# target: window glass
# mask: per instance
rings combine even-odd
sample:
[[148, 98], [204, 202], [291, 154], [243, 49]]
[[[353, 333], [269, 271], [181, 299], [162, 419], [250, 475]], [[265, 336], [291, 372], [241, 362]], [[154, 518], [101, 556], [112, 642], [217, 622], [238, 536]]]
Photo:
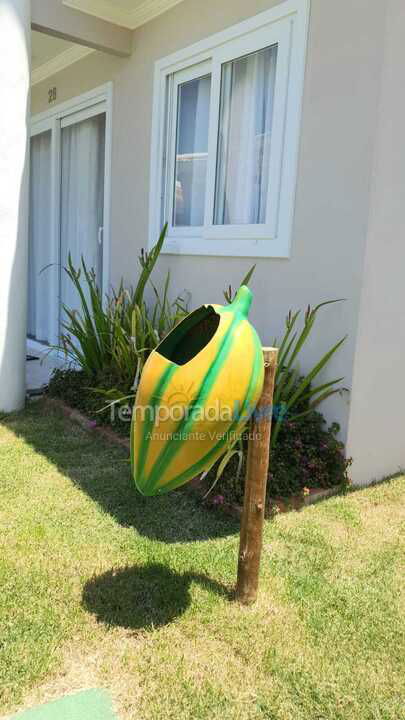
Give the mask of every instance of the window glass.
[[29, 225], [29, 275], [28, 286], [29, 292], [28, 315], [28, 336], [40, 342], [47, 344], [51, 342], [52, 330], [51, 316], [49, 310], [52, 293], [52, 273], [55, 273], [53, 243], [49, 202], [52, 191], [52, 135], [51, 130], [31, 137], [30, 170], [30, 202]]
[[173, 212], [173, 226], [204, 226], [207, 168], [211, 83], [211, 75], [207, 75], [178, 85], [175, 173]]
[[272, 124], [277, 55], [277, 44], [267, 48], [224, 64], [222, 68], [217, 167], [215, 198], [214, 224], [223, 225], [264, 224], [266, 222]]

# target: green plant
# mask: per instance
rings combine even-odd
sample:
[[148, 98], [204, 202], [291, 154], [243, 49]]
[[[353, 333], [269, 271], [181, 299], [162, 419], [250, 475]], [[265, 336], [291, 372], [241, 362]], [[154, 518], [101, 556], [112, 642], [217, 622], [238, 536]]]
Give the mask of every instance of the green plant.
[[[234, 292], [231, 285], [230, 284], [226, 290], [223, 293], [225, 299], [228, 304], [231, 304], [234, 300], [236, 296], [237, 291]], [[248, 286], [252, 276], [256, 268], [256, 264], [252, 266], [252, 267], [241, 282], [239, 286], [240, 287], [244, 285]]]
[[[275, 347], [279, 347], [278, 365], [276, 375], [273, 405], [275, 409], [275, 421], [272, 433], [272, 448], [276, 445], [283, 420], [287, 415], [290, 420], [295, 420], [314, 410], [318, 405], [329, 397], [347, 389], [336, 386], [345, 378], [342, 377], [314, 386], [313, 382], [325, 368], [333, 356], [345, 341], [346, 337], [338, 341], [315, 365], [307, 374], [302, 375], [299, 366], [300, 355], [308, 340], [314, 327], [319, 310], [324, 307], [344, 300], [338, 299], [321, 303], [314, 308], [308, 306], [304, 318], [304, 324], [301, 331], [297, 331], [297, 323], [302, 311], [289, 312], [286, 319], [286, 329], [280, 345], [276, 338], [273, 343]], [[224, 297], [227, 303], [231, 303], [235, 295], [230, 284], [224, 292]], [[253, 265], [240, 285], [248, 285], [257, 265]]]
[[345, 457], [344, 446], [338, 437], [339, 425], [335, 423], [328, 427], [322, 413], [311, 410], [299, 419], [285, 421], [280, 427], [278, 442], [272, 451], [268, 486], [270, 494], [274, 496], [287, 496], [299, 492], [307, 487], [326, 488], [338, 486], [345, 487], [348, 483], [348, 470], [351, 464], [351, 460]]
[[[307, 416], [322, 418], [314, 414], [315, 408], [323, 401], [334, 394], [342, 392], [345, 388], [337, 387], [344, 378], [339, 378], [313, 386], [313, 382], [327, 365], [333, 356], [345, 341], [346, 337], [341, 339], [326, 353], [321, 358], [307, 374], [302, 375], [299, 366], [300, 355], [313, 330], [318, 313], [321, 308], [343, 300], [325, 301], [314, 308], [308, 307], [304, 317], [304, 324], [301, 332], [296, 329], [301, 312], [290, 311], [286, 319], [286, 329], [280, 345], [275, 339], [273, 345], [279, 348], [279, 354], [273, 402], [273, 425], [271, 437], [271, 444], [273, 455], [280, 438], [288, 450], [289, 443], [285, 441], [288, 436], [288, 429], [296, 428], [299, 422], [304, 420]], [[236, 496], [241, 493], [240, 475], [241, 471], [240, 455], [247, 450], [242, 444], [237, 451], [235, 445], [229, 449], [220, 462], [203, 475], [203, 480], [207, 474], [213, 483], [212, 488], [220, 483], [222, 477], [226, 477], [228, 483]], [[344, 467], [345, 461], [341, 448], [335, 457], [336, 465], [335, 470], [330, 462], [332, 483], [335, 484], [333, 474], [337, 474], [339, 484], [344, 483], [345, 473]], [[292, 479], [285, 482], [287, 494], [294, 492], [296, 481]], [[231, 285], [223, 294], [227, 302], [232, 302], [233, 296]], [[248, 284], [252, 276], [256, 266], [252, 266], [241, 284]], [[282, 472], [281, 465], [274, 476], [278, 478]], [[333, 430], [338, 431], [333, 425], [329, 433], [333, 436]], [[313, 482], [326, 482], [325, 478], [318, 479]], [[315, 438], [313, 452], [317, 452]], [[234, 456], [238, 456], [238, 466], [235, 462]], [[304, 433], [306, 425], [302, 426]]]
[[[345, 457], [343, 443], [338, 439], [339, 426], [335, 423], [328, 427], [324, 418], [319, 412], [311, 411], [298, 420], [285, 420], [281, 425], [278, 442], [272, 451], [267, 491], [268, 497], [282, 496], [287, 497], [298, 493], [307, 487], [315, 488], [346, 487], [348, 483], [348, 470], [352, 461]], [[247, 441], [243, 438], [243, 461], [241, 465], [239, 456], [233, 455], [225, 456], [210, 472], [207, 479], [228, 502], [241, 504], [243, 500], [247, 450]]]
[[286, 330], [279, 348], [278, 368], [276, 374], [273, 404], [275, 415], [271, 443], [272, 447], [276, 447], [283, 422], [287, 416], [290, 421], [298, 420], [314, 410], [319, 404], [334, 394], [341, 392], [345, 389], [338, 386], [344, 378], [342, 377], [313, 386], [313, 382], [325, 368], [333, 356], [345, 341], [346, 337], [342, 338], [327, 352], [319, 360], [308, 373], [302, 375], [299, 366], [299, 357], [313, 330], [318, 313], [321, 308], [343, 300], [331, 300], [318, 305], [312, 309], [309, 305], [305, 314], [303, 327], [301, 331], [296, 330], [300, 311], [294, 312], [290, 311], [286, 320]]
[[[208, 476], [213, 481], [205, 495], [204, 498], [208, 497], [219, 482], [226, 472], [228, 466], [232, 466], [232, 471], [234, 472], [234, 476], [233, 480], [236, 485], [240, 484], [241, 475], [244, 464], [245, 453], [242, 438], [238, 438], [234, 442], [230, 444], [228, 448], [219, 461], [215, 461], [207, 471], [203, 472], [200, 479], [203, 483]], [[237, 457], [237, 466], [234, 461]]]
[[[90, 381], [97, 385], [97, 379], [108, 375], [111, 381], [120, 388], [130, 391], [136, 384], [148, 355], [188, 311], [179, 295], [172, 304], [168, 298], [170, 275], [168, 275], [161, 295], [153, 284], [155, 304], [150, 311], [144, 299], [145, 288], [158, 259], [167, 231], [167, 224], [163, 229], [157, 244], [149, 254], [142, 251], [139, 259], [142, 270], [137, 284], [134, 288], [126, 289], [122, 281], [117, 291], [106, 297], [104, 302], [93, 270], [88, 269], [83, 259], [81, 268], [75, 270], [70, 255], [66, 272], [77, 291], [80, 301], [80, 312], [64, 306], [66, 319], [62, 326], [61, 347], [64, 353], [88, 376]], [[110, 398], [115, 395], [114, 387], [99, 390]]]

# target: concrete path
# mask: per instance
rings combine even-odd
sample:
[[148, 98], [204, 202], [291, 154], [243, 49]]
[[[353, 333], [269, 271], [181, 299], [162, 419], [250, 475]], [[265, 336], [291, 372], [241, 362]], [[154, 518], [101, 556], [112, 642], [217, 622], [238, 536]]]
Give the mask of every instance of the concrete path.
[[29, 356], [36, 359], [27, 360], [26, 365], [26, 383], [27, 391], [38, 391], [47, 386], [51, 376], [55, 367], [62, 367], [65, 363], [63, 359], [60, 359], [49, 353], [49, 349], [45, 347], [42, 351], [34, 348], [27, 343], [27, 357]]

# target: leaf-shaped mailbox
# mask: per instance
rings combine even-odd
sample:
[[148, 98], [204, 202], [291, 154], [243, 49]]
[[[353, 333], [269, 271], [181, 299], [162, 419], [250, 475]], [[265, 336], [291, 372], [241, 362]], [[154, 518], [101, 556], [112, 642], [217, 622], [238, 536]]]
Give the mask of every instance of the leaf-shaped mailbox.
[[264, 372], [263, 354], [260, 339], [247, 318], [253, 297], [248, 287], [242, 286], [232, 304], [228, 306], [206, 305], [188, 315], [163, 341], [149, 357], [144, 368], [136, 397], [131, 434], [131, 465], [136, 486], [143, 495], [152, 496], [170, 491], [186, 483], [211, 466], [239, 436], [254, 410], [262, 392]]

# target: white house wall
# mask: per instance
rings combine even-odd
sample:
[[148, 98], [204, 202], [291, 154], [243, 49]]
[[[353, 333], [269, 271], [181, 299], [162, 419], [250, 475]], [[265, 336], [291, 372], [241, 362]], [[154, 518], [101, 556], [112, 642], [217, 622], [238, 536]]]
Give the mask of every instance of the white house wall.
[[405, 11], [403, 0], [389, 0], [385, 39], [382, 86], [373, 180], [363, 288], [362, 293], [358, 340], [355, 357], [352, 403], [349, 428], [348, 448], [356, 457], [356, 482], [363, 483], [405, 469], [405, 217], [404, 213], [405, 181], [404, 149], [405, 97], [403, 90]]
[[[345, 385], [351, 386], [370, 198], [370, 184], [380, 88], [382, 29], [385, 19], [385, 4], [363, 0], [312, 0], [304, 99], [301, 143], [292, 252], [290, 260], [259, 259], [252, 284], [255, 299], [252, 317], [266, 345], [282, 332], [284, 318], [290, 308], [303, 308], [331, 298], [346, 298], [346, 302], [324, 310], [305, 361], [307, 366], [346, 333], [349, 339], [327, 372], [329, 377], [346, 376]], [[168, 12], [134, 32], [134, 54], [126, 60], [95, 53], [33, 88], [32, 108], [34, 114], [47, 108], [48, 87], [55, 85], [61, 102], [110, 80], [114, 82], [111, 277], [116, 284], [123, 275], [129, 284], [137, 276], [137, 253], [147, 244], [152, 101], [154, 61], [276, 4], [275, 0], [186, 0]], [[251, 265], [257, 261], [244, 258], [176, 257], [165, 256], [160, 263], [161, 276], [171, 267], [173, 291], [191, 290], [193, 306], [206, 302], [221, 302], [223, 288], [229, 284], [236, 286]], [[330, 420], [337, 419], [342, 425], [342, 435], [346, 439], [350, 398], [332, 399], [324, 409]]]

